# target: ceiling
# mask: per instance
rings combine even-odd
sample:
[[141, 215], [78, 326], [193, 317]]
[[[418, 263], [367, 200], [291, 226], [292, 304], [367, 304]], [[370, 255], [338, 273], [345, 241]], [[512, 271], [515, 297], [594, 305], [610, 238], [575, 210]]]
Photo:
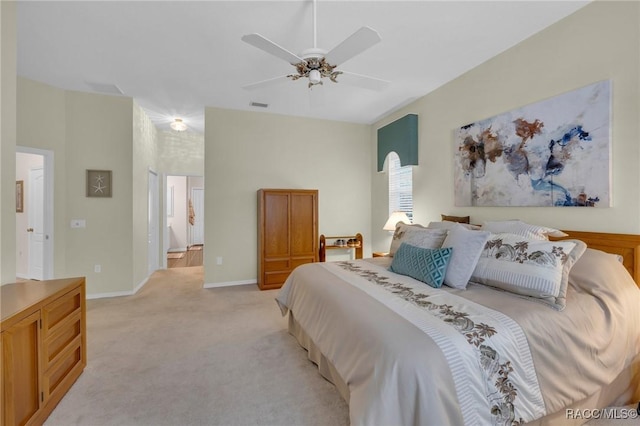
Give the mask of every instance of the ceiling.
[[[382, 41], [337, 68], [390, 81], [390, 85], [383, 91], [374, 91], [350, 85], [345, 80], [336, 84], [329, 81], [310, 90], [302, 79], [252, 91], [242, 89], [244, 85], [292, 73], [294, 68], [282, 60], [241, 41], [243, 34], [258, 33], [296, 54], [313, 45], [313, 9], [311, 0], [269, 1], [107, 1], [39, 2], [19, 1], [17, 31], [18, 75], [68, 90], [104, 93], [119, 90], [143, 108], [159, 129], [165, 130], [174, 117], [181, 117], [192, 131], [204, 133], [204, 107], [214, 107], [274, 113], [369, 124], [422, 96], [586, 5], [589, 1], [317, 1], [317, 46], [329, 50], [362, 26], [370, 26], [379, 32]], [[268, 108], [253, 107], [252, 102], [268, 104]]]

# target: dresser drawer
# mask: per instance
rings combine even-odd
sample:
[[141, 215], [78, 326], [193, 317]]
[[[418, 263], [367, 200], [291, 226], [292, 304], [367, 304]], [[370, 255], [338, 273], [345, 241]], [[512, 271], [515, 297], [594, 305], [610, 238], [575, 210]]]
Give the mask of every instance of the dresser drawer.
[[264, 272], [290, 271], [290, 259], [282, 259], [266, 260], [265, 258], [264, 265]]
[[266, 273], [264, 283], [265, 281], [265, 285], [272, 285], [283, 284], [286, 280], [290, 273], [289, 271], [285, 271], [287, 272], [270, 273]]
[[45, 402], [63, 383], [63, 388], [69, 387], [81, 373], [84, 367], [84, 363], [82, 359], [82, 353], [81, 338], [79, 335], [74, 341], [72, 345], [67, 346], [64, 351], [59, 354], [55, 361], [43, 374], [42, 389]]
[[56, 357], [70, 345], [71, 345], [76, 338], [81, 335], [82, 331], [81, 324], [81, 311], [78, 309], [70, 315], [58, 323], [54, 332], [43, 333], [43, 352], [46, 369], [55, 361]]
[[291, 260], [291, 270], [292, 270], [301, 265], [309, 263], [312, 263], [316, 260], [312, 257], [307, 257], [309, 258], [295, 258]]
[[51, 303], [42, 308], [42, 328], [45, 339], [48, 334], [55, 332], [57, 327], [64, 327], [63, 321], [76, 311], [80, 311], [82, 306], [81, 289], [78, 287]]

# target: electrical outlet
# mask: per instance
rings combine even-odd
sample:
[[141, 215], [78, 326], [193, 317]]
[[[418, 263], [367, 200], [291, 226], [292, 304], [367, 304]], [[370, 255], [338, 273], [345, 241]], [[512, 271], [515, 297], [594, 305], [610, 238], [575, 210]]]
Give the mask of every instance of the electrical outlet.
[[223, 258], [219, 256], [216, 259], [216, 264], [218, 265], [222, 265], [223, 261]]
[[95, 265], [94, 266], [94, 272], [97, 273], [101, 273], [101, 265], [97, 264]]

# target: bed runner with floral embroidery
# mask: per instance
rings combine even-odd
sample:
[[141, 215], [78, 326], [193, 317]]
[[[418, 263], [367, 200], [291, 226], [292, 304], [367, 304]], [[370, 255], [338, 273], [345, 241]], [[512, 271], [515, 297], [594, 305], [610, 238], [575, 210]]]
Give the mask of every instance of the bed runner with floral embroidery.
[[450, 366], [463, 419], [466, 424], [519, 425], [543, 416], [546, 412], [529, 347], [524, 333], [518, 324], [506, 315], [445, 291], [433, 288], [410, 278], [392, 273], [384, 268], [365, 261], [344, 261], [323, 264], [325, 268], [345, 281], [365, 292], [416, 326], [430, 337], [440, 348]]

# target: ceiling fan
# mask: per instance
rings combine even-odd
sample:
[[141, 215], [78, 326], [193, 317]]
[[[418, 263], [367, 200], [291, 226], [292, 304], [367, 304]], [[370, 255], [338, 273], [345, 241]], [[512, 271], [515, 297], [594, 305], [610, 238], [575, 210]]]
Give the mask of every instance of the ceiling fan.
[[334, 83], [338, 83], [338, 76], [345, 75], [351, 84], [373, 90], [382, 90], [388, 86], [388, 81], [336, 69], [338, 66], [381, 41], [381, 38], [377, 31], [365, 25], [328, 52], [323, 49], [317, 47], [316, 16], [316, 0], [313, 0], [313, 47], [302, 51], [300, 55], [295, 54], [257, 33], [245, 35], [240, 39], [245, 42], [266, 52], [286, 61], [295, 67], [296, 73], [278, 77], [243, 86], [246, 90], [251, 90], [266, 87], [287, 79], [295, 81], [301, 78], [308, 78], [308, 88], [318, 85], [322, 85], [324, 77]]

